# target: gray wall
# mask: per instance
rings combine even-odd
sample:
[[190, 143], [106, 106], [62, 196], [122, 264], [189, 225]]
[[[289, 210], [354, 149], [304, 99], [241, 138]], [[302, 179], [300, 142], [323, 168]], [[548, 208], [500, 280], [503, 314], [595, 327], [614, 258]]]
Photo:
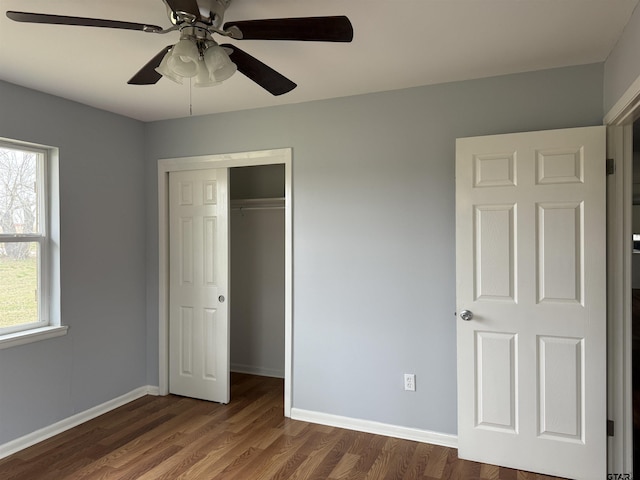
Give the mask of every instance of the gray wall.
[[625, 28], [615, 47], [608, 57], [605, 63], [604, 76], [604, 92], [603, 96], [604, 110], [605, 115], [615, 104], [636, 79], [640, 76], [640, 57], [638, 54], [638, 49], [640, 45], [640, 8], [636, 8]]
[[0, 350], [0, 445], [114, 398], [146, 384], [145, 341], [145, 215], [143, 144], [143, 125], [139, 122], [0, 81], [0, 136], [57, 147], [60, 153], [61, 303], [62, 322], [70, 327], [67, 336]]
[[[454, 146], [457, 137], [602, 124], [603, 64], [598, 64], [454, 83], [294, 105], [152, 123], [145, 126], [147, 185], [147, 381], [154, 385], [158, 382], [157, 275], [157, 159], [287, 147], [293, 147], [294, 343], [293, 407], [445, 433], [456, 433], [456, 392], [454, 212]], [[417, 392], [403, 392], [402, 373], [416, 373]]]

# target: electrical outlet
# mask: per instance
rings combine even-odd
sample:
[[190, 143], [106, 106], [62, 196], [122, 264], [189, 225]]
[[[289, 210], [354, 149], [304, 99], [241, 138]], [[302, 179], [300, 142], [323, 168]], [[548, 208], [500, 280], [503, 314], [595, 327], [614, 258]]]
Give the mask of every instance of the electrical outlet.
[[415, 391], [416, 389], [415, 378], [415, 374], [404, 374], [404, 389], [407, 391]]

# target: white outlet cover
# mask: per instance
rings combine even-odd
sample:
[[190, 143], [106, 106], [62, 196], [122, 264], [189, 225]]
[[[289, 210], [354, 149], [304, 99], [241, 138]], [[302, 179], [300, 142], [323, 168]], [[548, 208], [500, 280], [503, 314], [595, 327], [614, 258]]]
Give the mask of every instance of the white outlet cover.
[[404, 374], [404, 387], [406, 391], [414, 391], [416, 390], [415, 383], [415, 374]]

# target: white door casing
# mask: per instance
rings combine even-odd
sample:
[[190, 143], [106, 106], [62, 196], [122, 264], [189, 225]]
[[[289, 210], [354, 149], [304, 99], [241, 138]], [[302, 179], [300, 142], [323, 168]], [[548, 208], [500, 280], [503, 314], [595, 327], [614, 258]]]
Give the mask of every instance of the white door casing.
[[[456, 249], [458, 385], [458, 455], [462, 458], [565, 477], [602, 479], [606, 477], [606, 300], [605, 127], [581, 128], [458, 139], [456, 146]], [[465, 322], [459, 317], [462, 310], [473, 311], [473, 319]]]
[[169, 393], [169, 276], [169, 176], [171, 172], [215, 168], [227, 168], [274, 164], [283, 164], [285, 168], [285, 367], [284, 390], [284, 415], [291, 417], [292, 393], [292, 346], [293, 312], [292, 298], [293, 282], [293, 218], [292, 173], [293, 161], [291, 148], [276, 149], [175, 158], [159, 159], [158, 165], [158, 292], [158, 391], [161, 396]]
[[170, 271], [169, 302], [169, 392], [180, 395], [228, 404], [230, 395], [229, 336], [228, 197], [228, 168], [171, 172], [169, 176], [169, 267]]

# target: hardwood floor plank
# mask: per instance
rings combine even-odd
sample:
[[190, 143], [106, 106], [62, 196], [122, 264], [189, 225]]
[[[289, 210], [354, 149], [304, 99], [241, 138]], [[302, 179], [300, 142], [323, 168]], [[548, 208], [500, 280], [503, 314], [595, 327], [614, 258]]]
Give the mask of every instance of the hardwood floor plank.
[[351, 447], [350, 452], [359, 456], [359, 460], [346, 478], [349, 480], [362, 480], [366, 478], [367, 474], [371, 469], [374, 463], [382, 451], [387, 440], [387, 437], [362, 433], [358, 433], [356, 442]]
[[515, 470], [503, 467], [499, 467], [499, 472], [500, 472], [499, 476], [500, 480], [517, 480], [517, 471]]
[[311, 478], [323, 479], [327, 479], [330, 474], [335, 468], [343, 456], [348, 450], [355, 440], [356, 436], [356, 433], [352, 431], [344, 431], [339, 434], [333, 443], [333, 447], [318, 466]]
[[[3, 480], [10, 480], [28, 478], [38, 478], [46, 473], [49, 469], [60, 468], [71, 462], [76, 458], [83, 456], [90, 458], [88, 452], [88, 446], [94, 445], [103, 433], [103, 429], [97, 429], [84, 432], [79, 435], [76, 441], [68, 440], [57, 446], [53, 445], [48, 449], [42, 449], [37, 445], [31, 448], [40, 452], [36, 457], [32, 454], [26, 455], [27, 459], [22, 464], [19, 468], [14, 469], [13, 473], [0, 475]], [[0, 472], [4, 471], [1, 463], [0, 465]]]
[[[282, 429], [284, 434], [292, 436], [297, 436], [305, 430], [309, 429], [312, 424], [307, 422], [292, 420], [288, 418], [283, 418]], [[318, 431], [317, 425], [313, 425], [313, 430]]]
[[322, 475], [328, 475], [335, 465], [327, 473], [327, 463], [326, 459], [334, 450], [335, 446], [348, 432], [338, 429], [333, 429], [328, 433], [316, 432], [313, 439], [309, 439], [306, 443], [301, 452], [307, 452], [307, 459], [292, 473], [291, 480], [304, 480], [323, 479]]
[[349, 477], [348, 476], [355, 467], [359, 461], [361, 457], [358, 455], [349, 453], [345, 453], [329, 476], [328, 478], [334, 480], [342, 480]]
[[417, 447], [417, 443], [405, 440], [399, 440], [391, 457], [387, 473], [383, 480], [398, 480], [407, 479], [406, 474], [412, 457]]
[[245, 450], [239, 455], [232, 457], [230, 462], [226, 466], [220, 473], [219, 475], [213, 478], [223, 478], [225, 479], [237, 477], [237, 475], [244, 467], [252, 462], [257, 458], [262, 451], [250, 446], [249, 448]]
[[446, 447], [436, 446], [434, 445], [430, 453], [429, 459], [424, 473], [425, 477], [431, 478], [439, 480], [444, 478], [443, 475], [447, 462], [449, 451]]
[[379, 479], [383, 479], [387, 473], [391, 456], [399, 440], [395, 438], [387, 438], [380, 453], [376, 458], [373, 464], [367, 473], [365, 480]]
[[234, 433], [226, 431], [209, 444], [208, 453], [197, 463], [175, 478], [178, 480], [184, 480], [204, 478], [215, 478], [218, 473], [228, 466], [232, 459], [234, 454], [240, 455], [246, 447], [239, 447], [238, 444], [244, 437]]
[[111, 435], [101, 440], [99, 443], [104, 446], [113, 449], [115, 449], [137, 439], [145, 433], [153, 432], [155, 428], [159, 428], [164, 424], [174, 418], [172, 414], [164, 414], [149, 421], [149, 419], [139, 420], [125, 429], [115, 432]]
[[480, 479], [480, 470], [481, 464], [466, 460], [459, 459], [456, 450], [451, 450], [448, 460], [448, 465], [451, 471], [450, 478], [454, 480]]
[[0, 461], [0, 480], [308, 480], [555, 480], [551, 477], [461, 460], [454, 449], [287, 419], [283, 417], [283, 380], [242, 374], [233, 374], [232, 379], [232, 402], [225, 405], [172, 395], [161, 397], [145, 396]]
[[[128, 463], [117, 469], [110, 467], [111, 473], [105, 477], [109, 479], [126, 480], [136, 480], [144, 474], [173, 456], [180, 451], [180, 447], [174, 445], [170, 445], [159, 451], [150, 452], [139, 457], [132, 458]], [[87, 478], [93, 479], [93, 475]]]
[[309, 478], [316, 467], [320, 463], [333, 447], [333, 444], [330, 438], [330, 434], [319, 432], [314, 428], [309, 438], [301, 447], [297, 453], [302, 459], [302, 460], [295, 469], [293, 469], [288, 478], [292, 480], [305, 480]]
[[[312, 435], [314, 431], [310, 428], [305, 428], [298, 436], [288, 435], [281, 435], [279, 443], [277, 438], [270, 446], [265, 448], [265, 454], [269, 454], [270, 451], [275, 452], [273, 456], [269, 458], [265, 466], [257, 469], [256, 473], [250, 477], [256, 480], [269, 480], [275, 477], [281, 477], [286, 472], [292, 473], [308, 456], [302, 451], [307, 441]], [[276, 446], [277, 451], [273, 450]]]
[[499, 467], [494, 465], [482, 464], [480, 470], [480, 476], [481, 480], [499, 480]]
[[247, 407], [228, 420], [229, 425], [229, 430], [233, 431], [237, 433], [249, 427], [256, 422], [256, 413], [261, 417], [267, 414], [277, 415], [282, 416], [283, 407], [279, 405], [274, 405], [274, 401], [276, 401], [276, 394], [275, 392], [270, 395], [264, 395], [258, 398]]
[[230, 432], [226, 432], [221, 443], [214, 445], [209, 453], [199, 462], [176, 478], [182, 480], [186, 480], [202, 478], [225, 478], [218, 475], [230, 475], [230, 472], [238, 469], [241, 462], [245, 459], [254, 455], [257, 450], [253, 447], [248, 447], [244, 442], [248, 441], [249, 434], [240, 435]]
[[[108, 480], [114, 478], [114, 469], [108, 466], [101, 466], [98, 470], [94, 471], [89, 475], [81, 478], [81, 480]], [[76, 480], [77, 477], [73, 476], [69, 476], [59, 480]]]
[[[280, 461], [286, 461], [286, 456], [291, 452], [292, 446], [291, 437], [286, 437], [281, 435], [265, 448], [257, 451], [259, 452], [251, 464], [246, 465], [232, 476], [228, 476], [229, 480], [233, 480], [254, 479], [260, 477], [261, 473], [270, 472], [271, 475], [280, 468]], [[270, 470], [272, 464], [276, 467], [274, 471]]]
[[161, 463], [144, 474], [139, 476], [137, 480], [173, 480], [205, 457], [204, 453], [192, 450], [184, 449]]

